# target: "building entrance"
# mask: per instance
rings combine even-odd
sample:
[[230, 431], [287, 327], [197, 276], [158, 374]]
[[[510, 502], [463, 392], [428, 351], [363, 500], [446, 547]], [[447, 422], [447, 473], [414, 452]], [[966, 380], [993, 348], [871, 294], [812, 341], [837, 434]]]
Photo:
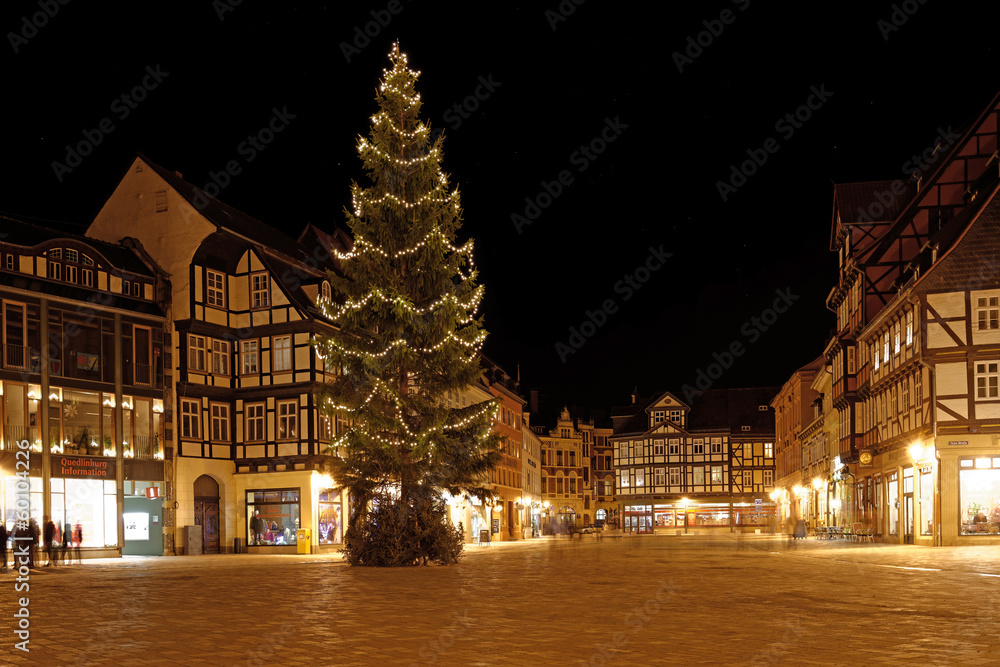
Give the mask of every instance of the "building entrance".
[[194, 481], [194, 523], [202, 527], [202, 553], [220, 553], [219, 516], [219, 485], [214, 479], [207, 475], [202, 475]]

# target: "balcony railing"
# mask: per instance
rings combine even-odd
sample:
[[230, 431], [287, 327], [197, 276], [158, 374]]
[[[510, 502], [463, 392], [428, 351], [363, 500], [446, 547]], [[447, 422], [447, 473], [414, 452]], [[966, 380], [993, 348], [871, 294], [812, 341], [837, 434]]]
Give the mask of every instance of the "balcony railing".
[[125, 446], [124, 454], [126, 458], [132, 458], [146, 460], [158, 460], [162, 459], [159, 449], [158, 437], [154, 436], [136, 436], [131, 444]]
[[149, 365], [135, 363], [134, 366], [134, 380], [135, 386], [148, 387], [152, 386], [152, 367]]
[[29, 370], [30, 356], [28, 353], [29, 348], [21, 345], [9, 344], [3, 345], [3, 361], [4, 367], [8, 369], [25, 371]]
[[3, 440], [0, 444], [0, 449], [7, 451], [15, 451], [19, 449], [18, 443], [26, 439], [30, 444], [33, 440], [34, 430], [27, 426], [7, 425], [3, 425]]

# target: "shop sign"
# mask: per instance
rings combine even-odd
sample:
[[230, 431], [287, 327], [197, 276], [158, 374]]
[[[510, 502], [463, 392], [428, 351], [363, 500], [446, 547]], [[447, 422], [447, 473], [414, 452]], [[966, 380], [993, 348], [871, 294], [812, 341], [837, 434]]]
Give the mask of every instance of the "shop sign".
[[147, 499], [159, 499], [159, 491], [158, 487], [147, 487], [145, 491], [146, 491], [146, 495]]
[[53, 459], [52, 477], [65, 478], [100, 479], [111, 480], [116, 479], [116, 459], [109, 458], [74, 456], [58, 456]]
[[948, 444], [950, 446], [967, 446], [970, 442], [966, 440], [967, 441], [949, 441]]
[[873, 453], [870, 449], [860, 450], [859, 457], [859, 468], [874, 468], [874, 458]]

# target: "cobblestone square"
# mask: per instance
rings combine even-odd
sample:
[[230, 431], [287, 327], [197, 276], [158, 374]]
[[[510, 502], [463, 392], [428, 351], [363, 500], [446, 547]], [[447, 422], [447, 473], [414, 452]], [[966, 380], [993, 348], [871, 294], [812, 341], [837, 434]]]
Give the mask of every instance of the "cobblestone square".
[[[29, 593], [14, 593], [15, 577], [9, 570], [0, 579], [4, 634], [2, 664], [87, 665], [699, 665], [992, 665], [1000, 663], [1000, 638], [995, 631], [1000, 605], [1000, 554], [990, 547], [925, 548], [801, 540], [791, 545], [778, 537], [690, 536], [537, 539], [470, 548], [458, 566], [399, 569], [350, 568], [337, 556], [266, 556], [132, 557], [31, 571]], [[31, 653], [15, 651], [12, 617], [19, 597], [29, 597]]]

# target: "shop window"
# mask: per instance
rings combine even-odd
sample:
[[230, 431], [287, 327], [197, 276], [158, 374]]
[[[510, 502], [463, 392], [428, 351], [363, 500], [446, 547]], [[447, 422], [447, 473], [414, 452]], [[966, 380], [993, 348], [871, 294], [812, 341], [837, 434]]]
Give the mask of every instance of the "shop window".
[[296, 544], [296, 531], [300, 526], [300, 489], [288, 489], [248, 490], [246, 496], [247, 544], [259, 546], [280, 546]]
[[960, 535], [1000, 535], [1000, 458], [990, 457], [964, 458], [959, 460], [960, 515]]
[[319, 516], [318, 528], [320, 545], [331, 544], [341, 544], [343, 537], [343, 512], [340, 491], [331, 489], [320, 491], [318, 508]]
[[[58, 478], [54, 477], [50, 479], [51, 519], [59, 528], [61, 538], [67, 524], [71, 527], [71, 532], [75, 533], [78, 528], [82, 538], [81, 547], [95, 547], [118, 546], [118, 511], [115, 479], [94, 479]], [[41, 508], [40, 492], [37, 508]]]

